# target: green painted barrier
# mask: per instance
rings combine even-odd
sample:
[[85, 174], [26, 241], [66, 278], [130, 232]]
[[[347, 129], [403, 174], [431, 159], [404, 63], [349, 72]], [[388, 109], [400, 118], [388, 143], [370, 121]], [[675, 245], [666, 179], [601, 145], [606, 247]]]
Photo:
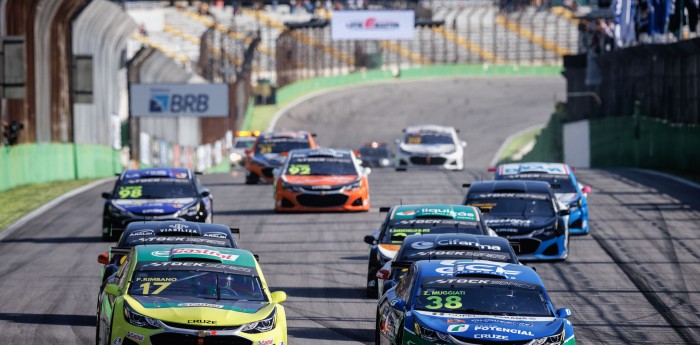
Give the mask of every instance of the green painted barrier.
[[591, 166], [596, 167], [633, 167], [698, 174], [700, 171], [700, 125], [675, 124], [653, 118], [628, 116], [626, 117], [613, 117], [590, 120], [590, 128]]
[[106, 177], [122, 171], [118, 152], [109, 147], [94, 145], [53, 144], [20, 144], [22, 145], [0, 147], [0, 191], [11, 189], [19, 186], [47, 182]]

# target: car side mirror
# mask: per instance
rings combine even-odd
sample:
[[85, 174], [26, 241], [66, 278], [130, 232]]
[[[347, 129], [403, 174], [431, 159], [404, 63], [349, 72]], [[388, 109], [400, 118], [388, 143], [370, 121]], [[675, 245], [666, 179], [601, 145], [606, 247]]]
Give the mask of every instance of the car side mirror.
[[561, 308], [557, 310], [556, 311], [556, 316], [560, 318], [567, 318], [572, 315], [570, 309], [566, 308]]
[[374, 245], [376, 241], [376, 240], [373, 235], [366, 235], [364, 238], [364, 242], [370, 245]]
[[467, 142], [465, 141], [461, 141], [462, 148], [463, 147], [467, 147]]
[[105, 288], [105, 293], [112, 296], [117, 296], [118, 294], [118, 289], [119, 289], [118, 285], [114, 284], [108, 284]]
[[97, 258], [98, 263], [103, 264], [101, 265], [106, 265], [110, 264], [109, 259], [109, 254], [107, 253], [101, 253], [103, 254], [99, 254]]
[[399, 138], [395, 139], [395, 144], [399, 145], [401, 141], [401, 139], [397, 139]]
[[373, 170], [369, 167], [364, 167], [363, 170], [363, 174], [366, 176], [370, 175], [370, 174], [372, 171]]
[[204, 190], [206, 191], [202, 191], [200, 195], [203, 197], [210, 197], [211, 195], [210, 191]]
[[107, 192], [103, 192], [102, 191], [101, 196], [103, 199], [107, 199], [111, 198], [111, 193]]
[[570, 210], [568, 209], [564, 209], [566, 210], [561, 210], [557, 213], [562, 216], [566, 216], [570, 214]]
[[591, 192], [591, 187], [589, 186], [584, 186], [581, 191], [583, 194], [587, 194]]
[[281, 291], [276, 291], [271, 293], [271, 301], [278, 304], [283, 302], [286, 301], [287, 297], [287, 295], [285, 292]]
[[399, 311], [404, 311], [405, 309], [405, 301], [402, 299], [397, 297], [397, 298], [392, 299], [390, 302], [391, 307]]

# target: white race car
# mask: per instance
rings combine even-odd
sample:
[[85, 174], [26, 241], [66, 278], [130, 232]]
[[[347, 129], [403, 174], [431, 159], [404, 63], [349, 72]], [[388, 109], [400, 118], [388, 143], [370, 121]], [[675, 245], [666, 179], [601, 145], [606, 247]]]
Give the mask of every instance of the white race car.
[[433, 125], [423, 125], [419, 126], [412, 126], [404, 129], [404, 135], [403, 139], [397, 139], [396, 170], [402, 170], [411, 167], [437, 167], [450, 170], [463, 170], [464, 166], [464, 152], [463, 148], [467, 145], [465, 141], [461, 141], [457, 135], [457, 131], [452, 127]]

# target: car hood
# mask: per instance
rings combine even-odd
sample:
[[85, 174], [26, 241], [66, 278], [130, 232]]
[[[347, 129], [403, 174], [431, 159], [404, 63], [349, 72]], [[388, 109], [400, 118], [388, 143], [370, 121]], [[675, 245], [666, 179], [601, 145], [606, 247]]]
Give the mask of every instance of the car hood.
[[176, 298], [144, 296], [127, 296], [126, 300], [136, 312], [163, 321], [183, 324], [224, 326], [229, 325], [239, 325], [263, 319], [272, 312], [274, 305], [267, 302], [237, 301], [232, 301], [192, 298], [182, 297]]
[[526, 234], [538, 229], [540, 229], [551, 226], [556, 222], [556, 217], [518, 217], [516, 216], [500, 217], [488, 215], [484, 215], [484, 220], [488, 227], [494, 230], [500, 236], [516, 235], [521, 234]]
[[327, 176], [323, 175], [285, 175], [284, 178], [288, 183], [303, 185], [310, 185], [315, 186], [324, 185], [328, 185], [332, 186], [337, 185], [348, 184], [357, 181], [359, 175], [331, 175]]
[[555, 196], [557, 201], [562, 209], [568, 209], [572, 203], [578, 200], [579, 196], [577, 193], [555, 193]]
[[172, 214], [186, 207], [190, 206], [196, 202], [196, 198], [175, 198], [171, 199], [116, 199], [112, 201], [114, 205], [130, 213], [146, 215], [153, 215]]
[[286, 157], [279, 153], [268, 153], [266, 154], [257, 154], [253, 155], [253, 159], [260, 162], [263, 162], [272, 167], [276, 167], [280, 166], [285, 162], [286, 158]]
[[456, 150], [456, 146], [453, 144], [406, 144], [402, 143], [400, 146], [401, 150], [412, 153], [421, 154], [441, 154], [454, 152]]
[[439, 313], [435, 312], [415, 311], [416, 317], [425, 325], [432, 329], [452, 336], [459, 337], [461, 341], [475, 340], [524, 341], [556, 334], [563, 329], [564, 320], [556, 317], [530, 317], [508, 316], [498, 316], [466, 314]]

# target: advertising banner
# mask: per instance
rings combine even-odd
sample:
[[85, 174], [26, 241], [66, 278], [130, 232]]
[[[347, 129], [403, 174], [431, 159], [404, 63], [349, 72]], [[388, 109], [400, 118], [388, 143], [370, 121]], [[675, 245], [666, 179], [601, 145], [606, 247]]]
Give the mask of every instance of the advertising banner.
[[131, 116], [138, 117], [224, 117], [229, 115], [228, 85], [224, 84], [132, 84], [130, 88], [130, 106]]
[[408, 10], [390, 11], [334, 11], [331, 23], [331, 28], [332, 40], [411, 40], [414, 38], [415, 24], [415, 16], [414, 11]]

